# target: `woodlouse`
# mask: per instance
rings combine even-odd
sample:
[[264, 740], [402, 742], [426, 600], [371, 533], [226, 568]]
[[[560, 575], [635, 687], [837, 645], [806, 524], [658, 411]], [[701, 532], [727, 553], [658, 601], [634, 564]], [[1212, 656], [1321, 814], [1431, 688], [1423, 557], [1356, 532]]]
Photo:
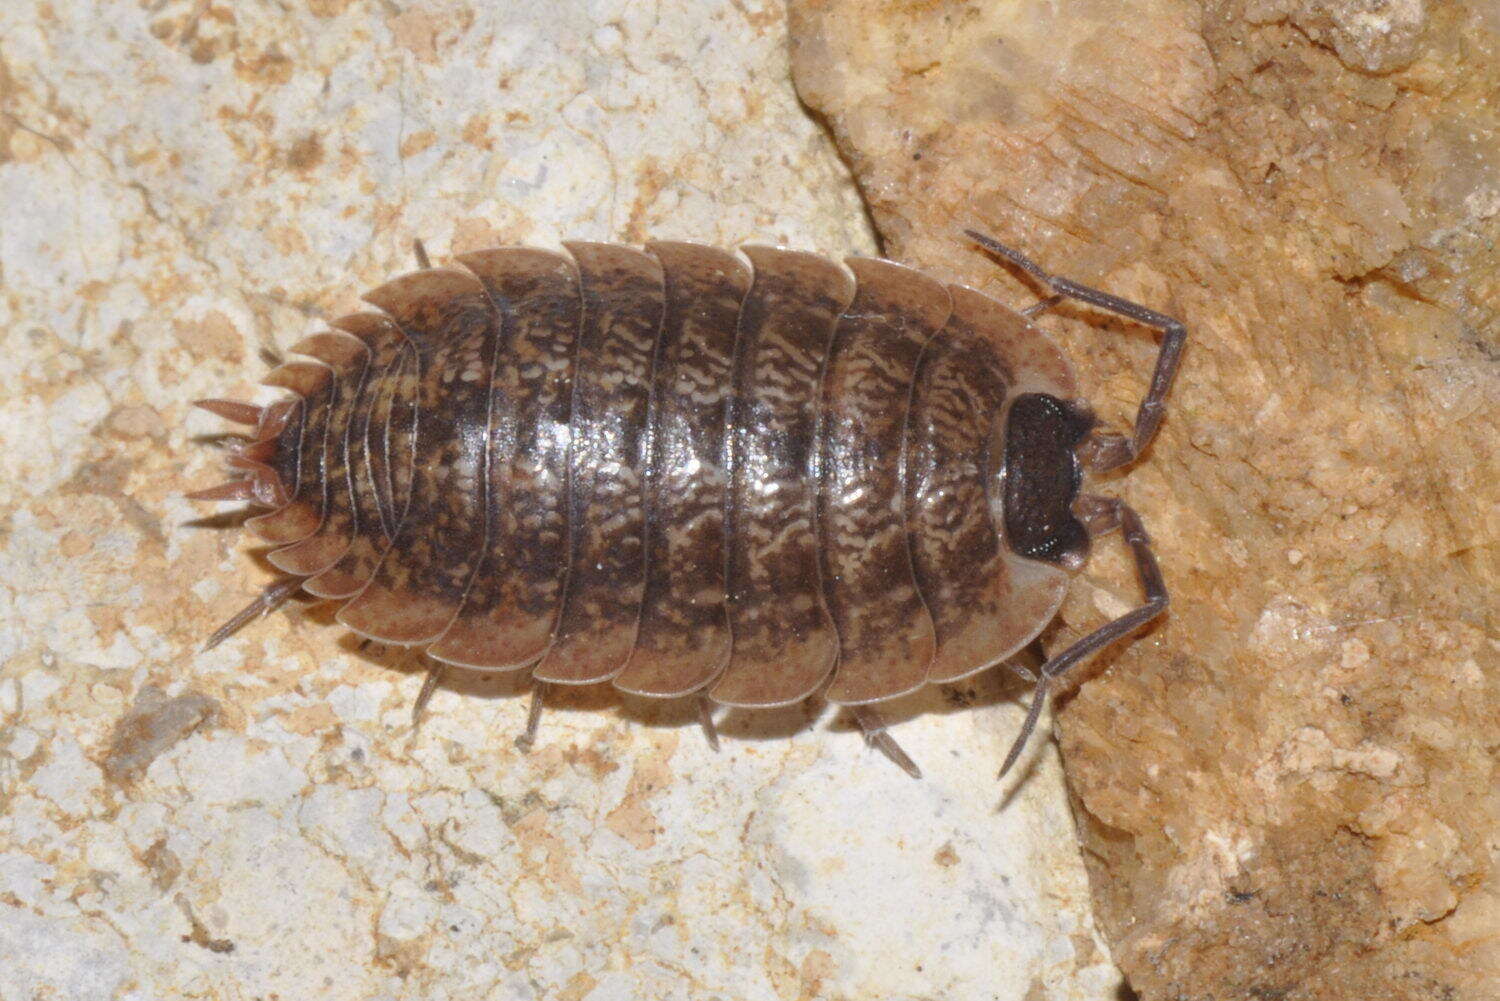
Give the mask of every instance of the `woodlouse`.
[[[565, 244], [568, 253], [504, 247], [459, 256], [466, 271], [422, 266], [364, 296], [381, 311], [346, 315], [292, 349], [312, 360], [281, 364], [264, 381], [294, 394], [264, 408], [222, 399], [197, 404], [255, 430], [229, 460], [241, 478], [189, 496], [271, 507], [248, 524], [276, 546], [268, 559], [287, 574], [213, 635], [210, 647], [299, 591], [342, 602], [340, 622], [381, 642], [423, 646], [434, 663], [417, 712], [448, 662], [484, 670], [529, 670], [535, 683], [529, 737], [547, 685], [610, 682], [631, 693], [667, 698], [697, 695], [711, 741], [710, 703], [767, 708], [807, 698], [826, 682], [830, 702], [851, 706], [868, 739], [916, 775], [871, 707], [930, 683], [952, 682], [1012, 657], [1051, 621], [1094, 536], [1120, 526], [1135, 559], [1146, 602], [1048, 659], [1036, 675], [1031, 711], [1000, 772], [1013, 766], [1056, 679], [1083, 658], [1160, 614], [1168, 596], [1139, 517], [1122, 501], [1082, 492], [1083, 477], [1132, 462], [1155, 435], [1187, 332], [1176, 319], [1048, 273], [1017, 252], [970, 230], [968, 237], [1037, 280], [1051, 295], [1019, 313], [978, 292], [881, 259], [849, 258], [844, 266], [810, 254], [756, 246], [734, 254], [688, 243]], [[1163, 332], [1154, 372], [1130, 436], [1101, 433], [1062, 353], [1028, 320], [1067, 298], [1127, 317]]]

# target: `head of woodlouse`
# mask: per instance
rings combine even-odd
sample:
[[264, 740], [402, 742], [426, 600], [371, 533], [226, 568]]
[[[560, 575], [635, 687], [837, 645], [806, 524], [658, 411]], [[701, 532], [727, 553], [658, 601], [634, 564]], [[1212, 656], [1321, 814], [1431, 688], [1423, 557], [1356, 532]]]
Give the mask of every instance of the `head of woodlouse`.
[[1023, 393], [1012, 399], [996, 422], [996, 453], [1002, 460], [998, 473], [1005, 541], [1012, 552], [1021, 557], [1051, 563], [1071, 571], [1081, 568], [1089, 556], [1089, 533], [1074, 511], [1082, 482], [1084, 464], [1079, 451], [1098, 421], [1089, 406], [1044, 393]]

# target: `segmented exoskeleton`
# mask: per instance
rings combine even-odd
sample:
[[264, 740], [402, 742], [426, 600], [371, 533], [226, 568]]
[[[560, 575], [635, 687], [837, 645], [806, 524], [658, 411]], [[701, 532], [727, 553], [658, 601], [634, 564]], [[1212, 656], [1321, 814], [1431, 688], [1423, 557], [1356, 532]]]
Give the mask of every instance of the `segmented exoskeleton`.
[[[459, 256], [461, 270], [424, 266], [366, 295], [378, 311], [342, 317], [292, 350], [313, 360], [284, 363], [264, 380], [295, 395], [263, 408], [217, 399], [199, 405], [256, 430], [230, 462], [244, 477], [193, 497], [249, 501], [273, 509], [248, 524], [277, 547], [268, 559], [287, 574], [213, 636], [212, 645], [298, 591], [342, 602], [338, 620], [369, 638], [422, 647], [434, 663], [531, 672], [539, 697], [545, 685], [606, 682], [639, 695], [764, 708], [805, 699], [825, 684], [828, 701], [853, 707], [868, 736], [914, 773], [870, 707], [931, 683], [953, 682], [1009, 658], [1036, 637], [1060, 607], [1069, 576], [1086, 562], [1091, 536], [1121, 525], [1137, 562], [1147, 601], [1044, 663], [1029, 717], [1003, 768], [1013, 764], [1055, 679], [1080, 659], [1159, 614], [1168, 598], [1139, 519], [1123, 502], [1080, 492], [1083, 475], [1130, 463], [1155, 434], [1186, 332], [1176, 320], [1047, 273], [1016, 252], [971, 232], [979, 243], [1031, 275], [1053, 294], [1020, 314], [979, 293], [884, 260], [851, 258], [843, 265], [809, 254], [753, 246], [736, 255], [698, 245], [566, 243], [567, 253], [504, 247]], [[1130, 437], [1100, 433], [1064, 356], [1028, 319], [1067, 296], [1162, 330], [1156, 370]]]

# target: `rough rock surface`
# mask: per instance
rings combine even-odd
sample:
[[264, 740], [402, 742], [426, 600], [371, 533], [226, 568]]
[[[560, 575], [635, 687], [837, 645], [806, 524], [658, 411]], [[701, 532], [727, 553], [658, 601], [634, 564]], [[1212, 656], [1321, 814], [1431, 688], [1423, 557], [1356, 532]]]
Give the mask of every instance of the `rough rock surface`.
[[583, 691], [558, 701], [531, 756], [511, 746], [526, 713], [523, 692], [466, 675], [439, 691], [416, 737], [407, 722], [421, 667], [398, 650], [361, 649], [321, 611], [275, 615], [207, 655], [201, 640], [270, 578], [241, 535], [179, 492], [219, 481], [220, 454], [201, 440], [224, 426], [186, 403], [203, 395], [256, 396], [265, 350], [282, 350], [356, 303], [359, 292], [412, 265], [410, 239], [421, 236], [435, 257], [494, 243], [671, 237], [726, 244], [760, 239], [833, 253], [874, 250], [867, 219], [829, 140], [797, 105], [788, 76], [784, 12], [775, 0], [472, 2], [236, 4], [193, 0], [111, 4], [8, 1], [0, 5], [0, 735], [0, 999], [578, 999], [1013, 998], [1108, 1001], [1120, 977], [1097, 942], [1055, 751], [1041, 745], [1026, 783], [1001, 790], [992, 777], [1019, 715], [1001, 678], [903, 704], [900, 737], [929, 776], [918, 784], [866, 749], [844, 719], [817, 724], [798, 710], [726, 721], [724, 754], [708, 751], [689, 712]]
[[[1500, 998], [1500, 664], [1495, 609], [1500, 573], [1500, 105], [1500, 21], [1493, 5], [1409, 2], [1094, 0], [998, 3], [793, 0], [794, 76], [801, 96], [827, 119], [893, 256], [937, 267], [1021, 304], [1034, 293], [964, 243], [959, 228], [981, 227], [1060, 272], [1184, 317], [1193, 337], [1162, 436], [1144, 464], [1103, 486], [1130, 499], [1154, 534], [1175, 602], [1167, 622], [1098, 660], [1057, 719], [1101, 923], [1130, 984], [1144, 999]], [[1045, 321], [1072, 353], [1102, 415], [1117, 425], [1132, 413], [1155, 347], [1148, 331], [1067, 308]], [[1114, 542], [1103, 547], [1063, 613], [1062, 643], [1139, 600], [1128, 564]]]

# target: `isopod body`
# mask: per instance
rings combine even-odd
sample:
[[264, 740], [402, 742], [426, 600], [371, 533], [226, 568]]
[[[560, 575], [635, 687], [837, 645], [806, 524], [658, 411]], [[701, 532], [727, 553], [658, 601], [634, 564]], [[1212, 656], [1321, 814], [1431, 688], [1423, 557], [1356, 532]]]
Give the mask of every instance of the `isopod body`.
[[[195, 497], [246, 500], [271, 509], [249, 520], [286, 576], [215, 636], [216, 641], [297, 590], [341, 603], [338, 620], [366, 637], [423, 648], [434, 661], [489, 671], [528, 671], [539, 684], [611, 683], [626, 691], [665, 699], [702, 693], [717, 704], [766, 708], [805, 699], [825, 684], [828, 701], [866, 708], [934, 682], [951, 682], [1005, 660], [1035, 638], [1059, 609], [1070, 574], [1085, 562], [1091, 535], [1121, 525], [1136, 557], [1147, 601], [1044, 664], [1027, 733], [1051, 681], [1079, 659], [1159, 613], [1167, 596], [1137, 517], [1121, 502], [1081, 492], [1084, 474], [1132, 461], [1154, 433], [1182, 343], [1182, 327], [1165, 316], [1046, 273], [1012, 250], [970, 234], [1056, 294], [1021, 314], [980, 293], [885, 260], [853, 258], [842, 264], [802, 252], [750, 246], [739, 255], [689, 243], [565, 244], [567, 253], [504, 247], [459, 256], [460, 269], [422, 267], [364, 296], [377, 310], [343, 317], [293, 348], [300, 355], [265, 378], [292, 396], [263, 408], [218, 399], [201, 405], [255, 429], [230, 462], [242, 477]], [[1162, 329], [1162, 352], [1132, 437], [1100, 434], [1065, 357], [1030, 321], [1030, 315], [1069, 296]]]

